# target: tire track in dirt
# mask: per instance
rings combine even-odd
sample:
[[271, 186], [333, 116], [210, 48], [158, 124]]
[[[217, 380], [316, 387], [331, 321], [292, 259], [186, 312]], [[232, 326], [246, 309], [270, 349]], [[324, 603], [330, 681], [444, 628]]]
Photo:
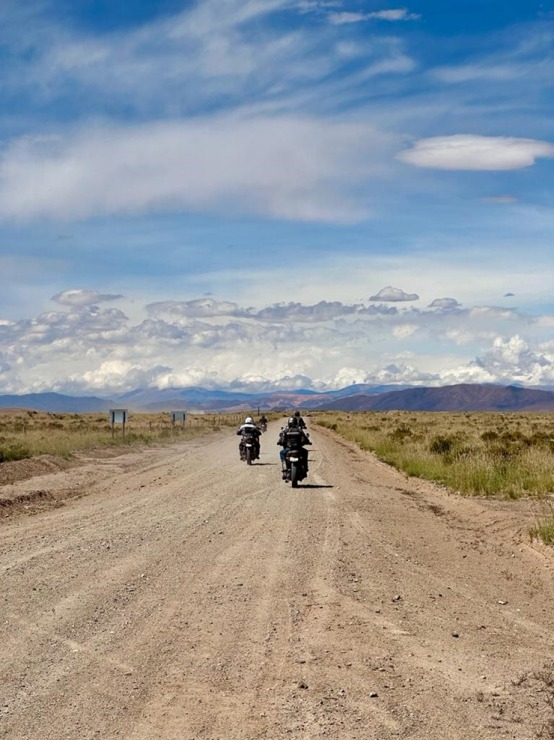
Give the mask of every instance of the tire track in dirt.
[[276, 423], [262, 438], [262, 464], [249, 467], [239, 462], [234, 432], [216, 433], [203, 441], [135, 454], [126, 459], [48, 477], [56, 489], [80, 488], [84, 494], [61, 508], [3, 522], [0, 566], [4, 602], [0, 675], [4, 689], [0, 736], [15, 740], [75, 740], [124, 737], [134, 740], [230, 740], [298, 738], [462, 740], [504, 737], [531, 740], [550, 716], [535, 681], [518, 679], [541, 667], [554, 642], [552, 561], [546, 553], [540, 558], [508, 533], [514, 512], [499, 502], [466, 502], [424, 482], [408, 480], [325, 431], [314, 431], [308, 480], [295, 491], [280, 480]]

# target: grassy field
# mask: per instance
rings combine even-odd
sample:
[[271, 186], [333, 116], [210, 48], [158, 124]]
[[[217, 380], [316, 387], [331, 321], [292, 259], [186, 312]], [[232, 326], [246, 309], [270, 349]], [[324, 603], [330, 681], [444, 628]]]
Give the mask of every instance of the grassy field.
[[172, 425], [169, 413], [130, 414], [123, 436], [122, 424], [115, 424], [113, 432], [107, 414], [75, 414], [51, 413], [19, 410], [10, 412], [0, 409], [0, 463], [47, 454], [70, 458], [74, 452], [107, 446], [130, 446], [156, 444], [173, 441], [178, 438], [187, 439], [228, 426], [235, 426], [244, 420], [244, 414], [188, 414], [184, 427], [180, 421]]
[[465, 495], [496, 496], [511, 498], [531, 496], [544, 501], [544, 512], [530, 534], [549, 544], [554, 544], [554, 414], [452, 413], [391, 411], [387, 412], [323, 413], [316, 416], [316, 423], [333, 430], [345, 438], [354, 442], [362, 449], [372, 451], [380, 459], [409, 475], [439, 482]]

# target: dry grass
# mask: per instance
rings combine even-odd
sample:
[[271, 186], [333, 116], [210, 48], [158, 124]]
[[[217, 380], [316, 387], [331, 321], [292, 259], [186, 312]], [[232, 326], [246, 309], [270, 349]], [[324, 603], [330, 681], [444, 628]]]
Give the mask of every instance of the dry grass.
[[467, 495], [501, 496], [511, 498], [530, 496], [546, 498], [554, 494], [554, 414], [521, 414], [409, 412], [390, 412], [326, 413], [317, 416], [317, 423], [334, 430], [342, 436], [355, 442], [362, 448], [374, 452], [379, 458], [410, 475], [436, 481]]
[[537, 737], [542, 740], [554, 740], [554, 662], [550, 661], [538, 670], [529, 672], [519, 677], [514, 683], [515, 686], [526, 686], [531, 689], [532, 693], [539, 698], [544, 710], [545, 720], [538, 732]]
[[107, 415], [94, 413], [80, 414], [47, 413], [22, 410], [8, 413], [0, 413], [0, 463], [47, 454], [68, 458], [76, 451], [108, 446], [126, 446], [155, 444], [173, 441], [178, 438], [187, 439], [227, 426], [233, 426], [243, 420], [244, 414], [188, 414], [185, 426], [180, 423], [172, 424], [168, 413], [130, 414], [123, 437], [122, 425], [115, 425], [113, 438], [112, 431]]
[[541, 511], [529, 533], [531, 540], [538, 539], [548, 545], [554, 545], [554, 415], [546, 413], [524, 414], [408, 412], [389, 412], [323, 413], [316, 416], [317, 423], [356, 443], [362, 449], [372, 451], [382, 460], [409, 475], [439, 482], [465, 495], [499, 496], [507, 498], [534, 497], [541, 501]]
[[554, 545], [554, 503], [550, 500], [543, 503], [541, 512], [536, 515], [536, 521], [534, 526], [529, 530], [529, 534], [532, 541], [536, 539], [541, 541], [548, 545]]

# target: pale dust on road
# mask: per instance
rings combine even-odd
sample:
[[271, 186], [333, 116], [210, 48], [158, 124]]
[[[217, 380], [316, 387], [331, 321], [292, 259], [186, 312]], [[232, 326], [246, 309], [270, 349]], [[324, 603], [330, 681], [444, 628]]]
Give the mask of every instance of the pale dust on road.
[[279, 425], [274, 422], [263, 436], [260, 463], [249, 467], [238, 460], [237, 439], [232, 430], [198, 440], [108, 459], [4, 487], [4, 496], [47, 487], [73, 495], [62, 507], [3, 518], [0, 527], [2, 592], [0, 674], [0, 738], [46, 740], [102, 738], [206, 740], [333, 738], [339, 740], [535, 738], [552, 729], [544, 682], [535, 676], [552, 658], [554, 624], [552, 555], [530, 548], [517, 517], [522, 509], [513, 503], [466, 500], [424, 482], [408, 479], [326, 431], [313, 429], [309, 477], [296, 491], [280, 480], [277, 440]]

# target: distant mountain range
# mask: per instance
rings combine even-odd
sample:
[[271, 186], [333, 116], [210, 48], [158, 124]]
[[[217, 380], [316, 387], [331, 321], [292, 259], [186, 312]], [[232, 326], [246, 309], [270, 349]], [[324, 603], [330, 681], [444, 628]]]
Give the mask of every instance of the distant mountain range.
[[465, 411], [528, 411], [554, 411], [554, 392], [550, 391], [523, 388], [515, 386], [503, 386], [468, 384], [453, 385], [455, 386], [413, 388], [405, 390], [386, 392], [373, 397], [363, 394], [355, 394], [333, 401], [325, 407], [330, 410], [374, 411], [381, 410], [438, 411], [460, 412]]
[[358, 384], [341, 389], [322, 393], [309, 390], [276, 391], [264, 393], [252, 393], [207, 389], [198, 387], [163, 389], [138, 389], [106, 399], [95, 397], [76, 397], [55, 393], [44, 393], [20, 395], [0, 395], [0, 408], [18, 408], [61, 413], [107, 412], [111, 408], [125, 408], [137, 412], [153, 412], [179, 410], [194, 412], [211, 412], [284, 411], [297, 408], [305, 410], [383, 411], [390, 410], [431, 411], [528, 411], [554, 411], [554, 390], [478, 384], [463, 384], [440, 387], [421, 387], [377, 386]]
[[69, 413], [106, 412], [113, 406], [113, 402], [95, 397], [75, 397], [51, 392], [20, 395], [0, 395], [0, 408], [17, 408], [48, 412]]

